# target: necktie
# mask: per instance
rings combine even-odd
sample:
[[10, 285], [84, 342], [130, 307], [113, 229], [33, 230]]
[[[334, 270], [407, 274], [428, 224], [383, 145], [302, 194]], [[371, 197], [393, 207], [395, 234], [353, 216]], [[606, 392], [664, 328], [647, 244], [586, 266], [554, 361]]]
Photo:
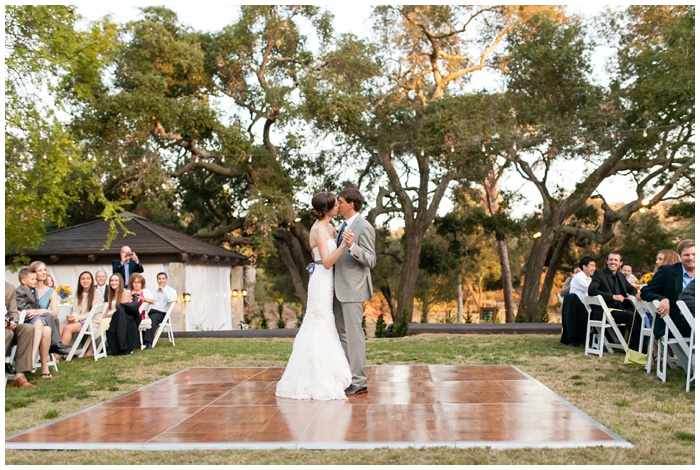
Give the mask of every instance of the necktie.
[[341, 227], [340, 231], [338, 235], [337, 242], [337, 246], [339, 246], [341, 242], [342, 238], [342, 235], [347, 226], [347, 222], [345, 221], [344, 221]]

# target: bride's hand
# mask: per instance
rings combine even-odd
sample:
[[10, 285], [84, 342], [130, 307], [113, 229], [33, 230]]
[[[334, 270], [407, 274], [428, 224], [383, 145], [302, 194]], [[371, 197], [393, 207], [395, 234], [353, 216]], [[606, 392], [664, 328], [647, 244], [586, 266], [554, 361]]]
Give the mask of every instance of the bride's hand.
[[352, 247], [352, 246], [354, 242], [354, 233], [347, 231], [345, 232], [344, 232], [342, 236], [343, 240], [347, 245], [348, 247]]

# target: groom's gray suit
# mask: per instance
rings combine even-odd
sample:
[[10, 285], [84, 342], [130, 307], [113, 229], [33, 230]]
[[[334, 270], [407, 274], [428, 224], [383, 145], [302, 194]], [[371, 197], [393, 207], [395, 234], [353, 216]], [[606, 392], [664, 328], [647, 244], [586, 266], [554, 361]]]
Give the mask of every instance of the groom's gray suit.
[[353, 375], [352, 384], [361, 387], [367, 387], [367, 379], [365, 371], [365, 336], [362, 327], [363, 303], [373, 298], [373, 290], [370, 269], [376, 265], [375, 240], [375, 229], [358, 213], [350, 227], [354, 236], [354, 242], [351, 248], [345, 250], [335, 264], [335, 288], [334, 311], [337, 330]]

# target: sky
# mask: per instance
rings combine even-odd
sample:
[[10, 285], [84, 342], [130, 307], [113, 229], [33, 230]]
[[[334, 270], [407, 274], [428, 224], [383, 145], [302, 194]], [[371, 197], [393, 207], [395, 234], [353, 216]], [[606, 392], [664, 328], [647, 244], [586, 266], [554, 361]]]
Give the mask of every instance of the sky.
[[[240, 3], [231, 3], [204, 1], [194, 2], [168, 1], [162, 3], [176, 12], [181, 22], [196, 30], [215, 31], [233, 22], [236, 18]], [[370, 16], [373, 4], [369, 2], [329, 4], [313, 2], [330, 10], [335, 16], [334, 29], [339, 32], [352, 32], [360, 36], [368, 36], [371, 30]], [[159, 3], [139, 1], [103, 2], [98, 1], [88, 2], [72, 2], [78, 6], [78, 13], [90, 20], [95, 20], [110, 14], [113, 20], [121, 23], [136, 19], [140, 16], [139, 7]], [[541, 198], [534, 186], [511, 174], [504, 185], [504, 189], [516, 191], [525, 196], [525, 200], [513, 208], [514, 215], [518, 217], [534, 211], [533, 203], [539, 203]], [[618, 179], [604, 184], [599, 191], [610, 204], [620, 199], [620, 193], [631, 195], [635, 193], [629, 184]], [[569, 11], [585, 17], [599, 13], [605, 8], [604, 4], [593, 2], [579, 3], [566, 6]], [[609, 48], [603, 47], [595, 53], [595, 64], [600, 77], [605, 77], [604, 65], [607, 58], [613, 51]], [[571, 167], [561, 168], [561, 178], [565, 179], [567, 174], [571, 174]], [[441, 205], [440, 214], [449, 211], [449, 203]], [[480, 88], [478, 77], [473, 78], [474, 86]]]

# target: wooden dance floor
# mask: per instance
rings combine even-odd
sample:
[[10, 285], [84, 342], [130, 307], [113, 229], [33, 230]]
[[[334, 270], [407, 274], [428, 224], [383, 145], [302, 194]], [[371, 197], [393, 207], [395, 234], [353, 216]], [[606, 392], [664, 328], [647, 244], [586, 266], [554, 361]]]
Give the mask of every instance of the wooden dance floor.
[[5, 449], [116, 449], [151, 450], [308, 448], [313, 449], [364, 449], [384, 447], [419, 447], [432, 446], [509, 448], [532, 447], [561, 448], [565, 447], [608, 446], [632, 447], [629, 443], [592, 419], [533, 378], [512, 366], [386, 365], [367, 367], [368, 393], [344, 400], [328, 401], [277, 399], [273, 393], [284, 368], [190, 368], [112, 400], [7, 438]]

